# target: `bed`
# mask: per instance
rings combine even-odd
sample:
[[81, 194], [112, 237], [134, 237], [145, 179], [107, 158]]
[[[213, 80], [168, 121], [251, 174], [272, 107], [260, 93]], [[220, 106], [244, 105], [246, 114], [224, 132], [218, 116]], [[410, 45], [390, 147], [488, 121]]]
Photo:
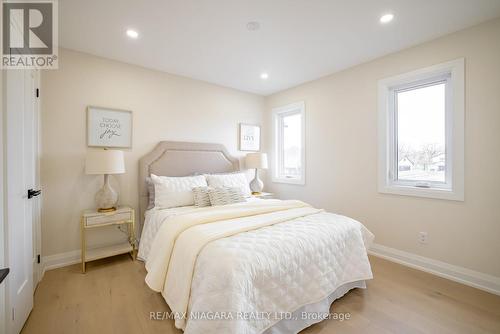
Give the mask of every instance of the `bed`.
[[166, 209], [147, 209], [149, 200], [146, 180], [151, 174], [176, 177], [206, 174], [230, 173], [240, 170], [238, 160], [232, 157], [223, 146], [218, 144], [175, 142], [164, 141], [159, 143], [153, 151], [142, 158], [139, 162], [141, 231], [139, 258], [145, 262], [147, 273], [145, 280], [150, 288], [162, 294], [172, 312], [169, 316], [175, 320], [175, 325], [187, 334], [200, 333], [284, 334], [295, 333], [332, 315], [328, 312], [332, 303], [353, 288], [366, 288], [366, 281], [373, 277], [366, 252], [374, 237], [362, 224], [350, 218], [326, 212], [299, 201], [287, 201], [251, 198], [242, 203], [200, 208], [189, 206]]

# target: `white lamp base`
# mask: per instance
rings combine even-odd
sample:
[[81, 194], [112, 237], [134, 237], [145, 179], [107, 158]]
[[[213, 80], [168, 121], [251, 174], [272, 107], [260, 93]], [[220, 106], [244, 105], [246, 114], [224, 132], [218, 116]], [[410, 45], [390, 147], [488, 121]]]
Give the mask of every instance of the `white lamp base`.
[[95, 199], [99, 212], [110, 212], [116, 210], [116, 204], [118, 199], [118, 195], [116, 191], [112, 188], [109, 182], [109, 175], [105, 173], [104, 178], [104, 184], [102, 188], [96, 193]]
[[254, 179], [250, 182], [250, 188], [253, 193], [261, 193], [263, 189], [264, 184], [263, 183], [259, 178], [258, 175], [258, 169], [255, 169], [255, 175]]

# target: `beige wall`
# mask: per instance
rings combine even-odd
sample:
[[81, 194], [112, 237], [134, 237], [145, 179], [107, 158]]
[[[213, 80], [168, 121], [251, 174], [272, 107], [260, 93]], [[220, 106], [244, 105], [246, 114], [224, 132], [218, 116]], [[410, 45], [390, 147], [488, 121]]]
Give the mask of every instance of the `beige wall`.
[[[202, 82], [62, 49], [60, 55], [59, 70], [45, 71], [42, 76], [42, 136], [41, 179], [43, 191], [42, 230], [44, 256], [72, 251], [80, 248], [79, 218], [82, 210], [94, 207], [94, 195], [102, 183], [102, 177], [83, 174], [86, 149], [86, 106], [91, 105], [133, 110], [133, 148], [125, 153], [127, 174], [115, 176], [112, 180], [120, 194], [120, 202], [138, 207], [138, 159], [152, 149], [160, 140], [197, 141], [223, 143], [234, 155], [243, 156], [237, 149], [238, 122], [259, 124], [262, 120], [264, 98]], [[96, 244], [103, 244], [121, 234], [115, 230], [109, 233], [97, 233], [92, 237]]]
[[[79, 216], [82, 209], [94, 207], [93, 197], [102, 182], [100, 177], [83, 174], [85, 151], [85, 109], [88, 104], [133, 110], [134, 114], [134, 147], [126, 153], [127, 174], [113, 177], [113, 182], [120, 192], [122, 203], [137, 205], [137, 160], [161, 140], [182, 140], [224, 143], [233, 154], [241, 156], [237, 149], [237, 126], [239, 122], [264, 123], [264, 148], [270, 153], [271, 108], [303, 100], [306, 104], [306, 147], [307, 173], [305, 186], [266, 183], [267, 189], [276, 192], [283, 198], [299, 198], [326, 209], [351, 216], [359, 220], [376, 234], [376, 243], [500, 277], [500, 178], [498, 172], [500, 163], [500, 57], [500, 20], [495, 20], [404, 51], [381, 58], [265, 98], [197, 81], [62, 49], [59, 71], [44, 71], [42, 78], [42, 153], [41, 174], [43, 193], [42, 231], [44, 256], [79, 250]], [[465, 202], [459, 202], [379, 194], [377, 188], [377, 80], [390, 76], [462, 57], [466, 58], [466, 123]], [[419, 245], [416, 238], [419, 231], [429, 232], [429, 244]], [[97, 243], [105, 243], [111, 234], [94, 235]]]
[[[266, 99], [266, 124], [270, 125], [272, 108], [303, 100], [306, 104], [306, 186], [299, 186], [267, 183], [267, 188], [286, 198], [300, 198], [320, 207], [356, 218], [365, 224], [376, 236], [376, 243], [500, 277], [500, 139], [500, 20], [495, 20], [404, 51], [381, 58], [271, 96]], [[387, 77], [461, 57], [466, 58], [465, 202], [460, 202], [381, 194], [377, 192], [377, 80]], [[429, 232], [429, 243], [424, 245], [417, 244], [417, 236], [420, 231]], [[269, 125], [266, 138], [270, 138]]]

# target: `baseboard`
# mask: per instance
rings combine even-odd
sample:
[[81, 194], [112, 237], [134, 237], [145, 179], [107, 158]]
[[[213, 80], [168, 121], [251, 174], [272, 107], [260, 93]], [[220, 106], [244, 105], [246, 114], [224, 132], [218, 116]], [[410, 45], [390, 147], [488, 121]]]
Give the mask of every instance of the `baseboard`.
[[[51, 255], [42, 257], [42, 272], [41, 277], [43, 277], [46, 271], [63, 267], [79, 263], [81, 263], [81, 250], [79, 249], [73, 251]], [[95, 248], [115, 246], [114, 245], [101, 245]], [[87, 257], [90, 256], [89, 252], [93, 249], [87, 249]], [[113, 256], [113, 254], [107, 256]], [[90, 258], [88, 261], [92, 261]]]
[[[369, 251], [369, 254], [403, 265], [426, 272], [457, 282], [476, 288], [495, 294], [500, 296], [500, 277], [497, 277], [446, 263], [381, 245], [377, 244], [373, 244]], [[72, 251], [43, 257], [43, 265], [42, 278], [46, 271], [79, 263], [81, 254], [80, 250]]]
[[42, 258], [43, 267], [42, 274], [42, 278], [46, 271], [63, 267], [75, 264], [81, 262], [81, 252], [82, 251], [78, 250], [68, 252], [46, 256]]
[[377, 244], [373, 244], [369, 251], [369, 254], [406, 266], [436, 275], [437, 276], [444, 278], [476, 288], [498, 295], [500, 295], [500, 277], [497, 277], [450, 264], [436, 260], [424, 257], [392, 248]]

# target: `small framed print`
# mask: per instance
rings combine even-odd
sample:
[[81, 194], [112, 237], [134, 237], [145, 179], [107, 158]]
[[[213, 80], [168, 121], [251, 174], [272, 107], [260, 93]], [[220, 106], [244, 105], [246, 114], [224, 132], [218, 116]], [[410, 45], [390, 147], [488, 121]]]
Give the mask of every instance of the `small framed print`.
[[261, 130], [260, 126], [256, 125], [244, 124], [240, 123], [239, 132], [240, 133], [239, 148], [242, 151], [260, 151], [260, 134]]
[[132, 148], [132, 112], [130, 111], [90, 106], [87, 109], [87, 146], [92, 147]]

